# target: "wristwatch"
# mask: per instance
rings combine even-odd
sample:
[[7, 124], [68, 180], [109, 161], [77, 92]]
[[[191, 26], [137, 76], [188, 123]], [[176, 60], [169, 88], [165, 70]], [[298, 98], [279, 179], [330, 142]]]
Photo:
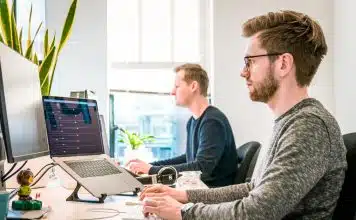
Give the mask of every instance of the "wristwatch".
[[183, 219], [188, 210], [195, 204], [193, 203], [186, 203], [188, 204], [184, 204], [181, 209], [181, 213], [182, 219]]

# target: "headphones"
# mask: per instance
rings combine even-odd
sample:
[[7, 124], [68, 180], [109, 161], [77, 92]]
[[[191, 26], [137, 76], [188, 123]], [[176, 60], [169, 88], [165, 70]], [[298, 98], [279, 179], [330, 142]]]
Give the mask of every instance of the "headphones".
[[177, 171], [174, 167], [170, 166], [168, 166], [160, 169], [157, 174], [143, 177], [137, 177], [135, 178], [141, 182], [141, 183], [145, 185], [154, 184], [158, 183], [166, 185], [170, 185], [174, 184], [179, 176]]

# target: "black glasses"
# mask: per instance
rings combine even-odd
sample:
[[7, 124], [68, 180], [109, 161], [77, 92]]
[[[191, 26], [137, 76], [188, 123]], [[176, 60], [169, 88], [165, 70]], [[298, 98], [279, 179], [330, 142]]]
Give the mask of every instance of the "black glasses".
[[249, 72], [250, 70], [251, 64], [251, 60], [249, 59], [258, 57], [271, 56], [278, 56], [284, 54], [282, 53], [272, 53], [270, 54], [264, 54], [260, 55], [246, 56], [244, 58], [245, 65], [244, 69]]

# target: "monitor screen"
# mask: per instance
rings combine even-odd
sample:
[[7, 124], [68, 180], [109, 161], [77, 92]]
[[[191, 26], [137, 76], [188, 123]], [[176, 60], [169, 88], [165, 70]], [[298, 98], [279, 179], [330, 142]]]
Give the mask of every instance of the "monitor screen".
[[98, 110], [96, 101], [94, 100], [58, 97], [50, 97], [43, 96], [43, 102], [49, 145], [50, 153], [51, 157], [58, 156], [74, 156], [100, 154], [104, 152], [103, 147]]
[[1, 103], [0, 110], [1, 129], [8, 162], [10, 163], [27, 160], [33, 158], [48, 155], [48, 145], [44, 117], [39, 77], [38, 67], [30, 61], [0, 42], [0, 99]]

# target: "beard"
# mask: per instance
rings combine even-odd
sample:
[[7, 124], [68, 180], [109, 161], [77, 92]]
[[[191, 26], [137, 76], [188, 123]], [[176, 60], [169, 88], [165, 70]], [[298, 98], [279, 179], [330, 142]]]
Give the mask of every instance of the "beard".
[[267, 103], [276, 92], [279, 87], [279, 84], [277, 80], [276, 80], [272, 71], [272, 69], [271, 67], [268, 73], [263, 81], [259, 83], [254, 83], [256, 84], [251, 86], [253, 86], [253, 91], [250, 91], [250, 99], [253, 101], [255, 101]]

